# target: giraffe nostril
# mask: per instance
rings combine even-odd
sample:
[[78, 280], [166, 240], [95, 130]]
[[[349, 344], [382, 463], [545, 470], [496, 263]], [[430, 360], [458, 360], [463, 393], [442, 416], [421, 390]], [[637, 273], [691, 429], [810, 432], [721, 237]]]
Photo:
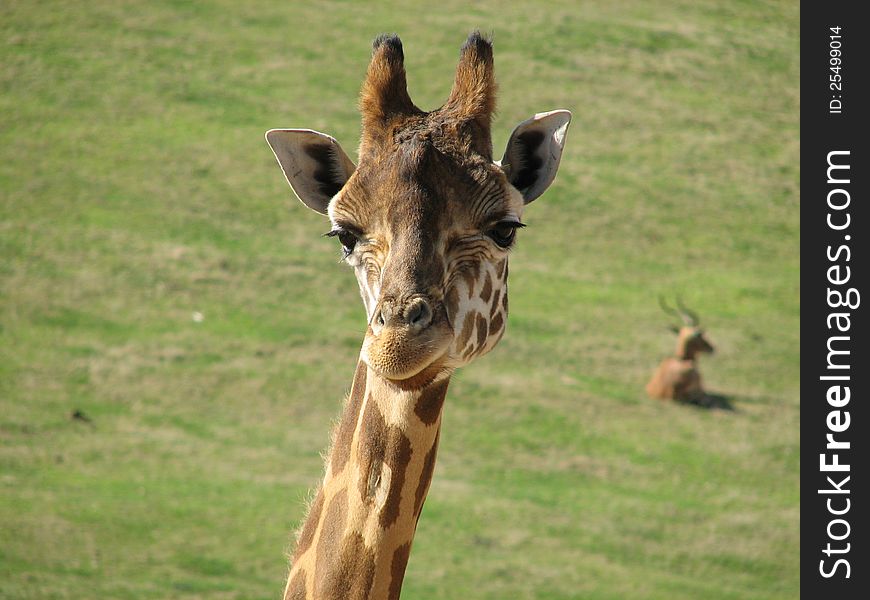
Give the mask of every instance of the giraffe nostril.
[[393, 301], [383, 301], [376, 310], [370, 323], [372, 331], [375, 335], [380, 335], [383, 330], [395, 327], [404, 327], [408, 326], [414, 330], [421, 331], [429, 326], [433, 319], [433, 311], [428, 301], [421, 297], [416, 297], [406, 302], [400, 303]]
[[417, 329], [422, 329], [426, 327], [431, 323], [432, 317], [432, 311], [427, 301], [422, 298], [415, 298], [406, 311], [406, 320], [408, 324]]
[[384, 310], [382, 306], [376, 307], [376, 311], [370, 323], [371, 330], [375, 335], [379, 335], [381, 331], [382, 331], [386, 324], [386, 319], [389, 317], [384, 315]]

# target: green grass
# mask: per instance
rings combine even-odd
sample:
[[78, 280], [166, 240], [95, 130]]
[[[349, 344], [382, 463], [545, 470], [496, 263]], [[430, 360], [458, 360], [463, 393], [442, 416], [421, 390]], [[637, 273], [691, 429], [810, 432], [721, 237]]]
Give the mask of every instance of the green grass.
[[[448, 94], [459, 46], [473, 27], [494, 32], [500, 95], [493, 139], [498, 153], [516, 123], [543, 109], [568, 108], [575, 113], [560, 173], [549, 193], [532, 205], [511, 265], [511, 313], [507, 335], [496, 352], [455, 376], [447, 403], [439, 462], [408, 570], [402, 598], [791, 599], [799, 589], [799, 11], [792, 2], [551, 2], [543, 9], [517, 2], [467, 4], [449, 0], [412, 9], [405, 2], [373, 7], [351, 2], [4, 2], [0, 8], [0, 598], [278, 598], [286, 571], [285, 552], [322, 468], [320, 456], [352, 375], [365, 320], [355, 283], [331, 240], [320, 239], [326, 223], [294, 199], [262, 137], [269, 127], [309, 127], [334, 134], [350, 152], [359, 142], [355, 98], [377, 33], [397, 31], [404, 39], [411, 97], [423, 108], [439, 107]], [[730, 397], [736, 411], [707, 411], [645, 399], [642, 385], [673, 342], [655, 298], [679, 292], [700, 313], [719, 352], [701, 364], [708, 388]], [[90, 416], [90, 423], [69, 418], [75, 408]]]

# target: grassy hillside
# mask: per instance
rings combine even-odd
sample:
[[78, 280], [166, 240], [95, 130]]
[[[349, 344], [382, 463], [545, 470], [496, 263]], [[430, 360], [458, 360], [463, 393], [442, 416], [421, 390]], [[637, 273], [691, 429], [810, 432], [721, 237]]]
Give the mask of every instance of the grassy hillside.
[[[494, 32], [500, 95], [494, 139], [499, 154], [513, 125], [536, 112], [565, 107], [575, 112], [561, 171], [550, 191], [531, 206], [511, 263], [511, 314], [506, 337], [494, 353], [455, 376], [447, 403], [436, 476], [416, 538], [404, 589], [404, 599], [734, 599], [798, 597], [799, 521], [799, 12], [794, 2], [549, 2], [544, 10], [521, 2], [386, 4], [378, 9], [351, 2], [11, 2], [0, 4], [0, 598], [278, 598], [287, 566], [284, 554], [322, 467], [320, 456], [352, 375], [365, 321], [352, 272], [339, 265], [335, 241], [319, 238], [327, 223], [293, 198], [262, 136], [269, 127], [308, 127], [334, 134], [352, 155], [358, 141], [357, 93], [375, 35], [394, 31], [403, 36], [411, 95], [422, 108], [437, 108], [448, 95], [459, 47], [473, 27]], [[679, 292], [700, 313], [718, 352], [701, 365], [709, 388], [730, 398], [734, 411], [672, 406], [644, 398], [643, 384], [674, 342], [655, 298]]]

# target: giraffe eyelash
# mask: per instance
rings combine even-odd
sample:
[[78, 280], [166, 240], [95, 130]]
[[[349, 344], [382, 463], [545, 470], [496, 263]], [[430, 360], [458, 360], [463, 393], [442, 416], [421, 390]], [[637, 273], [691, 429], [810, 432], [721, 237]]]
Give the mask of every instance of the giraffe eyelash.
[[339, 240], [342, 246], [342, 252], [343, 256], [341, 260], [345, 260], [352, 254], [355, 247], [360, 238], [360, 234], [359, 234], [353, 230], [339, 227], [337, 227], [324, 234], [323, 237], [338, 237]]
[[504, 220], [496, 223], [489, 227], [486, 231], [486, 235], [498, 246], [504, 250], [509, 250], [514, 244], [516, 231], [526, 225], [518, 221], [508, 220]]

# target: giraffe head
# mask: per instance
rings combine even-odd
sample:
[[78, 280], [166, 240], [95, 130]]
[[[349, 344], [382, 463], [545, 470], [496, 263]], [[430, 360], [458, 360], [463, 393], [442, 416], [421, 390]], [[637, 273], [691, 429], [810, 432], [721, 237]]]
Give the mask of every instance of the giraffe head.
[[331, 229], [327, 235], [339, 240], [345, 260], [355, 271], [369, 322], [361, 356], [380, 375], [395, 381], [456, 368], [491, 350], [502, 336], [506, 322], [508, 255], [522, 222], [524, 207], [543, 193], [553, 180], [559, 164], [571, 113], [563, 110], [541, 113], [516, 126], [501, 161], [493, 161], [490, 128], [496, 94], [491, 43], [475, 31], [463, 46], [451, 94], [442, 108], [426, 113], [415, 106], [407, 93], [402, 43], [396, 35], [376, 38], [372, 57], [360, 96], [362, 127], [358, 166], [353, 163], [334, 138], [308, 129], [273, 129], [265, 134], [291, 187], [306, 206], [329, 217]]

